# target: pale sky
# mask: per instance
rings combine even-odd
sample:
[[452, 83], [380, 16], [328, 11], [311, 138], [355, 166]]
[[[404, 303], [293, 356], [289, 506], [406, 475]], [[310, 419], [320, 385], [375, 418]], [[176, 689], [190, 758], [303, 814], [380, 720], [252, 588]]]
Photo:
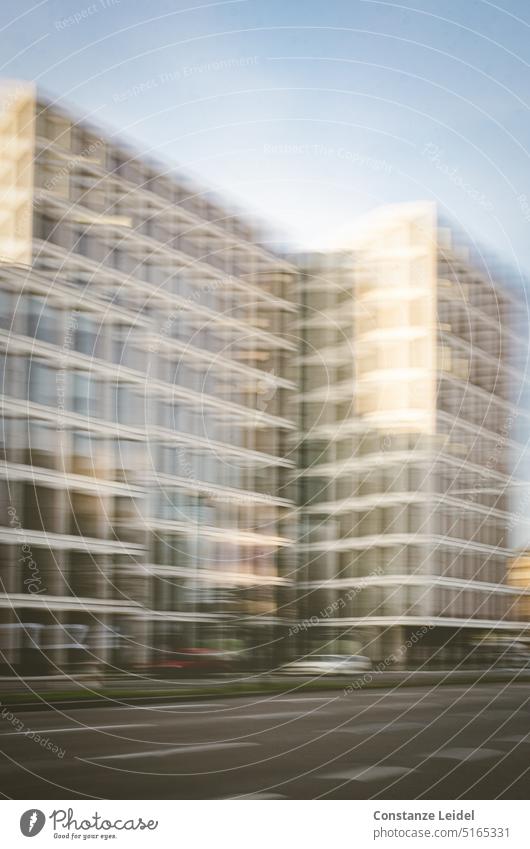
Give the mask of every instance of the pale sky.
[[191, 0], [153, 0], [147, 4], [131, 0], [51, 0], [34, 4], [25, 0], [3, 0], [0, 37], [3, 75], [34, 79], [50, 94], [140, 143], [158, 156], [202, 176], [275, 225], [280, 239], [311, 247], [328, 244], [360, 214], [382, 203], [428, 198], [438, 200], [467, 231], [517, 265], [530, 270], [529, 100], [530, 82], [530, 5], [522, 0], [503, 0], [502, 5], [484, 0], [413, 0], [403, 4], [371, 0], [240, 0], [204, 4]]

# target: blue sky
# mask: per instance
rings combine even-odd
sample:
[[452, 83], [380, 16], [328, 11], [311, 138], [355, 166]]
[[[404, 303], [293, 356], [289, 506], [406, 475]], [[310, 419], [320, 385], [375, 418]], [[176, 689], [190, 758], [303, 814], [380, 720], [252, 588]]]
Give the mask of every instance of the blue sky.
[[198, 175], [274, 225], [277, 242], [312, 248], [336, 243], [358, 215], [384, 203], [427, 198], [437, 200], [470, 236], [508, 260], [515, 269], [530, 274], [530, 197], [528, 140], [530, 136], [530, 5], [527, 0], [407, 0], [403, 4], [375, 0], [236, 0], [206, 4], [196, 0], [43, 0], [3, 0], [0, 21], [0, 75], [33, 79], [57, 99], [139, 143], [141, 148]]
[[1, 75], [35, 79], [52, 95], [137, 141], [157, 155], [191, 170], [274, 223], [282, 237], [307, 246], [332, 243], [356, 216], [382, 203], [423, 198], [437, 199], [466, 230], [525, 270], [530, 270], [529, 104], [530, 100], [530, 6], [523, 0], [502, 0], [502, 4], [478, 0], [410, 0], [410, 5], [370, 0], [247, 0], [202, 4], [196, 0], [154, 0], [148, 4], [124, 0], [51, 0], [34, 4], [25, 0], [3, 0], [0, 33]]

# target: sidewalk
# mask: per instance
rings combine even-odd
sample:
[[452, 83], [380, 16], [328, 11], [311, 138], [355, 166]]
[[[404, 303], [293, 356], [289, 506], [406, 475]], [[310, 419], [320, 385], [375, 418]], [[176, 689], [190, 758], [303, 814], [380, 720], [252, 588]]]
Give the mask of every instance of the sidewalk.
[[87, 680], [56, 676], [52, 678], [0, 679], [0, 704], [23, 710], [45, 709], [51, 707], [97, 707], [113, 703], [129, 705], [202, 698], [212, 698], [281, 693], [295, 694], [302, 691], [342, 691], [350, 693], [375, 688], [387, 689], [409, 687], [463, 686], [496, 683], [530, 683], [530, 669], [520, 670], [495, 670], [374, 672], [352, 677], [299, 678], [267, 675], [219, 676], [215, 678], [174, 681], [148, 680], [134, 676], [109, 678], [103, 681]]

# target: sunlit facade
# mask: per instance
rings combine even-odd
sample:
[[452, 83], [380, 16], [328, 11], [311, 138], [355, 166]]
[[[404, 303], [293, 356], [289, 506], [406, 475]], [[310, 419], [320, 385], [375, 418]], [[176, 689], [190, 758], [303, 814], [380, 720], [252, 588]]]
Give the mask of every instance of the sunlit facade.
[[35, 634], [46, 633], [42, 647], [50, 671], [61, 671], [68, 662], [69, 629], [81, 627], [92, 660], [130, 669], [157, 661], [160, 652], [193, 646], [248, 650], [255, 662], [272, 662], [277, 634], [288, 619], [293, 515], [287, 480], [291, 469], [288, 436], [294, 427], [289, 400], [294, 388], [287, 369], [295, 346], [289, 339], [293, 267], [258, 243], [259, 234], [197, 186], [52, 105], [41, 102], [30, 86], [15, 83], [2, 89], [0, 117], [1, 171], [0, 276], [2, 367], [2, 517], [0, 521], [0, 627], [5, 668], [22, 669], [24, 650]]
[[463, 240], [443, 222], [433, 204], [406, 204], [376, 211], [359, 225], [346, 252], [304, 258], [299, 297], [303, 303], [301, 367], [302, 472], [301, 511], [303, 517], [299, 594], [307, 648], [369, 653], [373, 660], [395, 666], [428, 662], [446, 665], [481, 658], [482, 646], [525, 627], [518, 616], [520, 592], [507, 581], [510, 534], [518, 507], [509, 492], [517, 491], [528, 422], [526, 385], [521, 368], [527, 352], [524, 303], [476, 257]]
[[520, 552], [512, 558], [510, 563], [508, 579], [511, 585], [520, 589], [526, 591], [519, 599], [517, 603], [517, 615], [519, 619], [530, 622], [530, 553], [527, 549]]

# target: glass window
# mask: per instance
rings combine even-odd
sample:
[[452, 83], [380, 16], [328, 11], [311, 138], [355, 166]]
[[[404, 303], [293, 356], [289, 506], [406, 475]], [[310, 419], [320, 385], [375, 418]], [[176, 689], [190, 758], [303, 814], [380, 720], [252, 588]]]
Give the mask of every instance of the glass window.
[[13, 308], [14, 298], [13, 293], [4, 290], [0, 290], [0, 328], [8, 330], [10, 329], [13, 316]]
[[60, 311], [54, 307], [42, 296], [31, 296], [28, 298], [27, 321], [27, 335], [36, 339], [53, 344], [57, 342], [60, 329]]
[[88, 431], [72, 431], [71, 456], [71, 460], [70, 467], [72, 472], [76, 474], [88, 475], [100, 478], [107, 477], [107, 471], [104, 454], [105, 444], [105, 440]]
[[60, 384], [56, 370], [43, 361], [34, 359], [28, 363], [29, 376], [28, 397], [31, 402], [37, 403], [49, 406], [57, 406], [60, 402]]
[[144, 370], [146, 363], [146, 355], [134, 344], [135, 336], [134, 327], [127, 325], [118, 325], [114, 328], [113, 335], [113, 342], [112, 361], [117, 364], [124, 367], [140, 370]]
[[101, 347], [103, 327], [94, 317], [84, 314], [78, 314], [76, 318], [76, 325], [74, 334], [73, 345], [74, 349], [80, 353], [95, 357], [100, 355], [99, 351]]
[[149, 463], [153, 462], [153, 446], [147, 449], [145, 444], [141, 441], [122, 439], [114, 440], [114, 476], [119, 480], [127, 480], [136, 473], [143, 471], [146, 467], [146, 451], [150, 450], [151, 452]]
[[24, 459], [24, 462], [30, 465], [47, 468], [56, 468], [57, 464], [57, 426], [44, 422], [32, 420], [28, 423], [27, 432], [27, 446]]

